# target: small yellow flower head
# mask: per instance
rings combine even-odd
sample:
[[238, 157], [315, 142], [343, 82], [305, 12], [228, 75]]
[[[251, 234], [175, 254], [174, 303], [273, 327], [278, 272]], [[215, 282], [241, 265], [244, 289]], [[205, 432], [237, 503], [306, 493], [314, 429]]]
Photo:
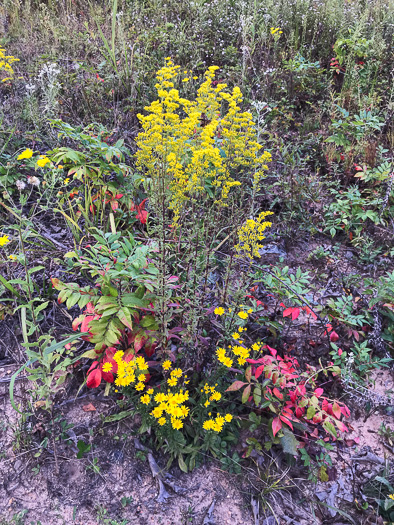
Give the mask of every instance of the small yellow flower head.
[[160, 417], [158, 420], [159, 425], [161, 425], [161, 426], [165, 425], [166, 421], [167, 420], [163, 417]]
[[224, 308], [220, 307], [216, 307], [218, 308], [215, 308], [214, 313], [217, 315], [222, 316], [225, 312]]
[[33, 153], [34, 152], [30, 149], [27, 149], [21, 153], [17, 158], [17, 160], [28, 159], [32, 157]]
[[135, 388], [137, 391], [141, 391], [143, 390], [145, 386], [144, 383], [139, 382], [135, 387]]
[[162, 367], [165, 371], [167, 371], [171, 368], [172, 364], [171, 361], [167, 360], [163, 362]]
[[146, 394], [141, 397], [141, 401], [142, 403], [147, 405], [148, 404], [151, 402], [151, 397], [147, 394]]
[[152, 395], [154, 393], [154, 389], [153, 388], [149, 388], [151, 389], [148, 389], [147, 394]]
[[160, 403], [166, 401], [167, 397], [164, 393], [157, 393], [155, 397], [155, 402]]
[[178, 430], [182, 428], [183, 426], [183, 422], [178, 419], [174, 418], [171, 418], [171, 423], [173, 428]]
[[66, 185], [70, 182], [70, 178], [66, 178], [65, 180], [64, 178], [64, 184]]
[[44, 156], [40, 156], [40, 157], [37, 161], [37, 165], [40, 167], [45, 167], [46, 164], [50, 162], [50, 159], [48, 157]]
[[10, 241], [8, 235], [4, 235], [0, 237], [0, 246], [3, 246], [9, 243]]
[[17, 260], [17, 256], [15, 255], [9, 255], [9, 259], [13, 261], [16, 261]]
[[241, 319], [246, 320], [248, 317], [248, 313], [244, 312], [245, 311], [240, 311], [238, 314], [238, 315]]
[[167, 382], [169, 386], [176, 386], [178, 381], [179, 380], [175, 377], [171, 377]]
[[227, 422], [231, 422], [233, 418], [234, 417], [230, 414], [226, 414], [224, 417], [225, 421]]
[[254, 351], [258, 351], [260, 349], [260, 345], [256, 343], [255, 342], [252, 346], [252, 348]]
[[177, 368], [172, 371], [171, 372], [171, 377], [179, 378], [181, 377], [183, 372], [182, 371], [180, 368]]
[[233, 339], [237, 340], [237, 339], [241, 338], [240, 337], [239, 333], [233, 333], [232, 335]]
[[113, 367], [112, 363], [108, 362], [107, 362], [103, 364], [102, 369], [103, 372], [109, 372], [111, 371]]

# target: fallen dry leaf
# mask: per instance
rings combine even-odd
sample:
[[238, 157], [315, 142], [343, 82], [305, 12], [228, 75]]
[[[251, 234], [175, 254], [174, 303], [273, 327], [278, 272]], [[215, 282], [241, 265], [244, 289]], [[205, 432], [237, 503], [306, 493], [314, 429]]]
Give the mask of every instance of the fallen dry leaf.
[[81, 408], [86, 412], [91, 412], [96, 411], [96, 409], [93, 405], [92, 403], [89, 403], [85, 405]]

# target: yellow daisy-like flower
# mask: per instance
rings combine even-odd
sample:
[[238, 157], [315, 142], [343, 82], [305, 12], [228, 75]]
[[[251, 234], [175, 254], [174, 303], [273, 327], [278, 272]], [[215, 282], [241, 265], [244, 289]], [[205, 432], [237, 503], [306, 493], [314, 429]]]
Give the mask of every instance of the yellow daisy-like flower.
[[171, 421], [172, 427], [175, 429], [181, 429], [183, 426], [183, 422], [178, 419], [174, 418], [172, 418]]
[[171, 361], [167, 360], [163, 362], [162, 367], [165, 371], [169, 370], [170, 369], [172, 365]]
[[102, 369], [103, 372], [109, 372], [111, 371], [113, 367], [112, 363], [108, 362], [107, 362], [103, 364]]
[[248, 318], [248, 314], [246, 312], [242, 311], [238, 313], [238, 316], [242, 319], [246, 320]]
[[233, 339], [237, 340], [237, 339], [241, 338], [240, 337], [239, 333], [233, 333], [232, 335]]
[[137, 391], [141, 391], [143, 390], [145, 386], [144, 383], [140, 383], [139, 381], [135, 387], [135, 388]]
[[44, 156], [43, 156], [37, 160], [37, 165], [40, 167], [45, 167], [46, 164], [50, 162], [50, 159], [48, 157]]
[[166, 419], [163, 417], [159, 418], [158, 421], [159, 425], [163, 426], [166, 422]]
[[0, 237], [0, 246], [3, 246], [9, 243], [10, 241], [8, 235], [4, 235]]
[[234, 417], [230, 414], [226, 414], [224, 417], [225, 421], [227, 422], [231, 422], [233, 418]]
[[170, 378], [167, 382], [169, 386], [176, 386], [178, 381], [179, 380], [175, 377], [171, 377], [173, 378]]
[[256, 343], [255, 342], [252, 346], [252, 348], [254, 351], [258, 351], [260, 349], [260, 345]]
[[70, 178], [66, 178], [65, 180], [64, 178], [64, 184], [66, 185], [70, 182]]
[[167, 396], [163, 393], [158, 393], [154, 398], [154, 399], [157, 403], [161, 403], [167, 400]]
[[141, 402], [146, 405], [150, 403], [151, 399], [151, 397], [147, 394], [146, 394], [141, 397]]
[[152, 388], [150, 388], [147, 392], [147, 394], [152, 395], [154, 393], [154, 389]]
[[150, 414], [157, 419], [162, 417], [163, 412], [163, 408], [161, 406], [159, 407], [155, 407], [151, 413]]
[[218, 308], [215, 308], [214, 313], [217, 315], [222, 316], [225, 312], [224, 308], [220, 307], [216, 307]]
[[28, 159], [32, 157], [33, 155], [33, 151], [31, 149], [27, 149], [21, 153], [17, 158], [17, 160]]

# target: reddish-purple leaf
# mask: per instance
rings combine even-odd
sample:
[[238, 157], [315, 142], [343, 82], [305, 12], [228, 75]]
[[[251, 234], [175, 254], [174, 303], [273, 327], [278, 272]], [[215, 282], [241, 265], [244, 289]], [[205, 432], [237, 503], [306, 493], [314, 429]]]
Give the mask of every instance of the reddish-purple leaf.
[[273, 435], [275, 438], [275, 436], [279, 431], [282, 427], [282, 423], [278, 416], [272, 420], [272, 429]]
[[238, 390], [248, 383], [241, 381], [235, 381], [233, 384], [228, 387], [226, 391], [236, 391]]

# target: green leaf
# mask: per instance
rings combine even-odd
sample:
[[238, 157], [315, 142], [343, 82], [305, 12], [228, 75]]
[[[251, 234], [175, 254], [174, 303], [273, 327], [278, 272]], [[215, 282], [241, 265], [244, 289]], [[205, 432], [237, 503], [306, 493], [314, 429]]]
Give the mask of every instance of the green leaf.
[[77, 455], [77, 459], [81, 459], [85, 453], [89, 452], [91, 448], [91, 445], [86, 443], [82, 440], [78, 440], [77, 445], [78, 451]]
[[242, 395], [242, 403], [246, 403], [247, 402], [250, 395], [251, 390], [251, 386], [250, 384], [245, 387], [245, 388]]
[[279, 438], [283, 451], [286, 453], [293, 455], [293, 456], [298, 454], [298, 447], [299, 443], [298, 441], [291, 430], [286, 427], [282, 427], [283, 436]]
[[112, 416], [108, 416], [104, 419], [104, 423], [109, 423], [119, 421], [124, 419], [133, 415], [133, 413], [129, 410], [125, 411], [122, 411], [117, 414], [111, 415]]
[[179, 455], [178, 458], [178, 463], [181, 470], [186, 473], [188, 472], [187, 466], [184, 460], [182, 455]]
[[327, 420], [323, 423], [323, 428], [331, 435], [336, 438], [337, 438], [337, 432], [335, 427], [332, 423]]
[[307, 419], [312, 419], [314, 416], [316, 412], [316, 411], [315, 407], [311, 406], [307, 408], [307, 416], [306, 414]]

